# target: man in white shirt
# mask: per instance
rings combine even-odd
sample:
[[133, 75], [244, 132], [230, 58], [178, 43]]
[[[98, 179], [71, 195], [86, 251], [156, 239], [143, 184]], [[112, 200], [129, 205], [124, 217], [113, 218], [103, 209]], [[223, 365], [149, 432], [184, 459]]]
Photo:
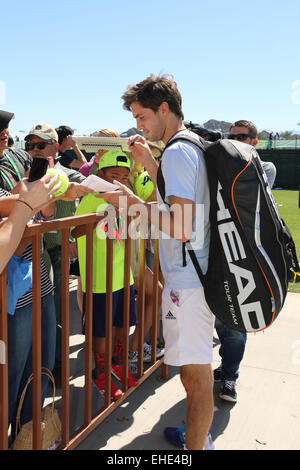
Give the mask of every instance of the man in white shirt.
[[[119, 196], [126, 196], [128, 207], [134, 204], [141, 204], [148, 214], [148, 218], [162, 233], [160, 239], [160, 263], [165, 282], [162, 305], [163, 329], [165, 343], [165, 364], [179, 366], [181, 379], [187, 393], [186, 448], [190, 450], [201, 450], [206, 447], [208, 431], [213, 418], [213, 385], [211, 365], [212, 359], [214, 316], [207, 305], [204, 296], [204, 291], [190, 258], [186, 255], [186, 263], [183, 263], [183, 243], [190, 239], [200, 264], [205, 272], [208, 261], [210, 229], [209, 220], [209, 194], [206, 169], [202, 152], [191, 143], [182, 141], [170, 145], [162, 157], [162, 173], [165, 181], [166, 197], [166, 205], [158, 193], [158, 207], [142, 201], [123, 185], [119, 184], [120, 192], [100, 195], [116, 206], [119, 206]], [[162, 141], [166, 144], [175, 136], [183, 135], [187, 133], [197, 138], [195, 134], [188, 132], [183, 123], [183, 114], [181, 108], [181, 96], [174, 81], [170, 78], [151, 75], [145, 80], [127, 89], [123, 96], [124, 108], [131, 111], [137, 122], [137, 128], [143, 131], [150, 141]], [[156, 183], [158, 167], [144, 137], [133, 136], [128, 139], [134, 158], [146, 168], [152, 181]], [[203, 224], [195, 224], [199, 215]], [[185, 442], [181, 440], [181, 447], [185, 447]], [[175, 214], [181, 213], [182, 217]]]

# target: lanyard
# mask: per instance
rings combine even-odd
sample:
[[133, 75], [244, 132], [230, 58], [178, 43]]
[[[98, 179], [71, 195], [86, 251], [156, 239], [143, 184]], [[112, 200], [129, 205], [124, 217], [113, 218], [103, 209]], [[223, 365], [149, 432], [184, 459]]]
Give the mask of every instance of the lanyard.
[[[16, 173], [19, 181], [23, 178], [22, 177], [18, 168], [15, 163], [10, 156], [6, 155], [8, 160], [12, 166]], [[7, 175], [1, 170], [0, 171], [0, 172], [3, 178], [4, 178], [10, 189], [13, 189], [14, 187], [11, 181]]]

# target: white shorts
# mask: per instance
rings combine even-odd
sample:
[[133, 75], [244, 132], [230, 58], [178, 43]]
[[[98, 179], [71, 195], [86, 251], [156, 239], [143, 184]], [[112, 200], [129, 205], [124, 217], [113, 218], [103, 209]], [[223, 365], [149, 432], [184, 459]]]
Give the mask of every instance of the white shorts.
[[164, 362], [169, 365], [178, 366], [193, 364], [208, 364], [212, 363], [213, 357], [213, 335], [215, 318], [208, 306], [205, 300], [203, 286], [193, 289], [173, 290], [165, 287], [162, 296], [162, 312], [163, 334], [165, 342], [165, 355]]

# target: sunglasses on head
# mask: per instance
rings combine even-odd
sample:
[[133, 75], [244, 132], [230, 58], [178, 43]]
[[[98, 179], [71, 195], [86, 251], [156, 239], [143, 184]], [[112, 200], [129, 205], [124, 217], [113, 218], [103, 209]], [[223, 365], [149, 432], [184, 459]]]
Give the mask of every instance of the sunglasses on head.
[[34, 150], [35, 146], [36, 147], [40, 150], [44, 150], [45, 149], [47, 145], [52, 144], [55, 142], [51, 140], [46, 142], [42, 142], [30, 143], [31, 142], [26, 143], [25, 148], [25, 150], [30, 151]]
[[250, 139], [255, 138], [252, 135], [248, 134], [240, 133], [242, 134], [229, 134], [228, 139], [233, 140], [244, 141], [248, 139], [249, 137]]

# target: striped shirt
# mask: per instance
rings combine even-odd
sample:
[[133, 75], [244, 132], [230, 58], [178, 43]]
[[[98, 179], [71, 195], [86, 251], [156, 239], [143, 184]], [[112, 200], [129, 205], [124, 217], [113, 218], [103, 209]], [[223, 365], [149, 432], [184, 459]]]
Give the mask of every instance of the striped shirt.
[[32, 162], [32, 158], [28, 153], [21, 149], [13, 149], [9, 148], [4, 150], [4, 154], [0, 158], [0, 188], [10, 191], [25, 175], [27, 171], [31, 166]]
[[[43, 257], [41, 251], [41, 297], [43, 297], [54, 291], [54, 287], [50, 280], [46, 267], [44, 263]], [[32, 288], [20, 298], [17, 303], [16, 308], [17, 309], [24, 307], [32, 303]], [[25, 250], [22, 255], [22, 259], [23, 258], [29, 261], [32, 261], [32, 245], [30, 244]], [[0, 188], [0, 198], [12, 195], [10, 193]]]

